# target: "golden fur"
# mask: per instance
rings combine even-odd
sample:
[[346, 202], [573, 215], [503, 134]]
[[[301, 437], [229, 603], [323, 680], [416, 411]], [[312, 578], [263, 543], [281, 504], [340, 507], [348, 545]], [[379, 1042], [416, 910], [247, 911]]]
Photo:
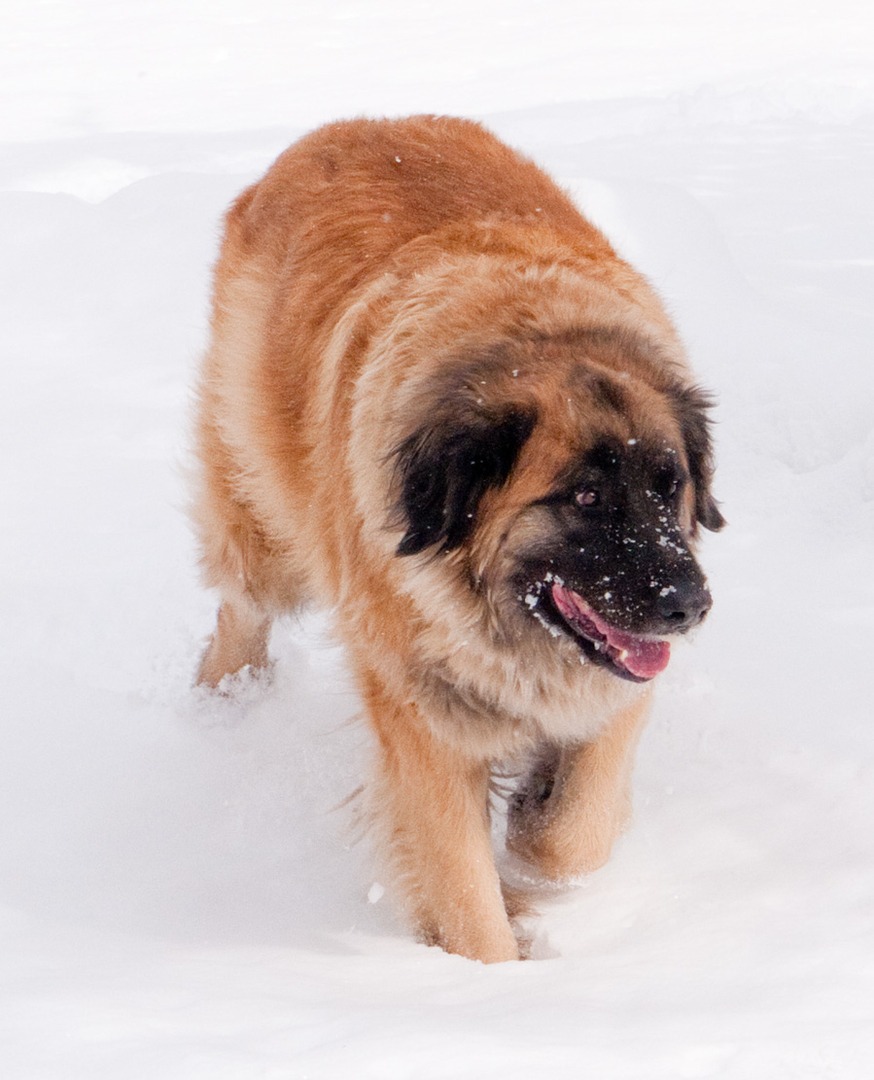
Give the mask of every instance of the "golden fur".
[[[194, 509], [206, 579], [222, 596], [217, 625], [198, 677], [209, 686], [244, 667], [265, 665], [270, 621], [311, 601], [332, 608], [377, 740], [379, 764], [370, 797], [408, 911], [421, 935], [451, 951], [488, 962], [518, 958], [519, 952], [492, 855], [488, 808], [489, 777], [495, 763], [528, 753], [547, 770], [553, 797], [545, 802], [521, 795], [512, 814], [510, 845], [553, 879], [600, 866], [628, 816], [631, 757], [648, 702], [648, 690], [581, 660], [573, 641], [544, 631], [513, 592], [510, 565], [544, 531], [539, 501], [572, 456], [605, 430], [625, 442], [652, 434], [682, 447], [683, 426], [666, 388], [689, 385], [682, 349], [656, 295], [544, 173], [472, 122], [419, 116], [399, 121], [352, 121], [323, 127], [295, 144], [231, 207], [215, 276], [212, 338], [200, 378], [197, 442], [200, 470]], [[417, 542], [404, 515], [403, 457], [427, 452], [429, 437], [482, 408], [489, 417], [511, 415], [508, 442], [523, 440], [509, 477], [486, 483], [461, 541]], [[622, 380], [623, 409], [606, 409], [575, 374], [582, 347], [598, 378]], [[690, 486], [681, 509], [683, 530], [694, 534], [696, 492]], [[530, 432], [518, 409], [538, 417]]]

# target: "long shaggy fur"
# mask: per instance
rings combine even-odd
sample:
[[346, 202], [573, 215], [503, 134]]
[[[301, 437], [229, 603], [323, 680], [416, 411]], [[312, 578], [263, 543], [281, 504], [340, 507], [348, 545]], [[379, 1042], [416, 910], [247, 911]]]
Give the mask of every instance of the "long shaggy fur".
[[599, 445], [669, 447], [685, 484], [676, 512], [674, 547], [686, 549], [700, 524], [717, 529], [722, 520], [709, 492], [712, 469], [705, 400], [693, 385], [677, 335], [654, 292], [542, 171], [472, 122], [416, 116], [398, 121], [353, 121], [324, 127], [292, 146], [230, 209], [215, 277], [211, 343], [200, 376], [196, 438], [200, 469], [194, 512], [206, 582], [222, 595], [217, 627], [202, 663], [199, 680], [212, 685], [245, 665], [262, 666], [271, 619], [313, 601], [331, 608], [350, 657], [379, 753], [372, 801], [412, 920], [423, 938], [484, 962], [519, 956], [492, 856], [488, 816], [489, 773], [496, 762], [527, 753], [539, 763], [513, 805], [510, 840], [516, 852], [558, 879], [598, 865], [627, 818], [631, 753], [646, 710], [648, 690], [585, 658], [577, 641], [534, 617], [546, 576], [526, 598], [523, 570], [571, 543], [554, 492]]

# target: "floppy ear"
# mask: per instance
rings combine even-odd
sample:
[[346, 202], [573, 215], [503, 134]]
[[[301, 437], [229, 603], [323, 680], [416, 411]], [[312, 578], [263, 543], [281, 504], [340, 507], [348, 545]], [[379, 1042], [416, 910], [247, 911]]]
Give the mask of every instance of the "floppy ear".
[[485, 491], [506, 483], [522, 447], [530, 435], [536, 419], [533, 413], [513, 408], [497, 414], [475, 414], [464, 417], [441, 415], [405, 440], [395, 452], [400, 491], [398, 517], [406, 524], [406, 532], [397, 549], [397, 554], [403, 556], [416, 554], [438, 543], [442, 552], [457, 549], [472, 532], [479, 503]]
[[691, 477], [695, 491], [695, 515], [697, 522], [710, 531], [719, 531], [726, 523], [710, 490], [713, 473], [713, 461], [708, 412], [713, 403], [707, 394], [698, 387], [674, 387], [673, 394], [676, 414], [683, 434]]

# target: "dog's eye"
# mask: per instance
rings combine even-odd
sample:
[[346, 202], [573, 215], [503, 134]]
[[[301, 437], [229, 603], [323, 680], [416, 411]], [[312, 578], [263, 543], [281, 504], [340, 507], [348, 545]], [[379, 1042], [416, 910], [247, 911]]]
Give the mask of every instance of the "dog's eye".
[[581, 507], [591, 507], [600, 505], [601, 499], [600, 493], [596, 489], [590, 488], [585, 488], [576, 492], [574, 496], [574, 500], [577, 505]]
[[671, 501], [675, 500], [682, 486], [682, 480], [673, 471], [669, 472], [667, 471], [658, 475], [655, 480], [654, 489], [657, 495], [666, 501]]

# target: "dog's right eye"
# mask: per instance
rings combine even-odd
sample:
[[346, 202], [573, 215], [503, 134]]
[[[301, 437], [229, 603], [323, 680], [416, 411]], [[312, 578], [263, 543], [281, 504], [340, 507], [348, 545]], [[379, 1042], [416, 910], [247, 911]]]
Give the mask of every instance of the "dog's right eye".
[[583, 488], [575, 493], [574, 500], [578, 506], [587, 508], [600, 505], [601, 500], [600, 494], [596, 489], [590, 488]]

